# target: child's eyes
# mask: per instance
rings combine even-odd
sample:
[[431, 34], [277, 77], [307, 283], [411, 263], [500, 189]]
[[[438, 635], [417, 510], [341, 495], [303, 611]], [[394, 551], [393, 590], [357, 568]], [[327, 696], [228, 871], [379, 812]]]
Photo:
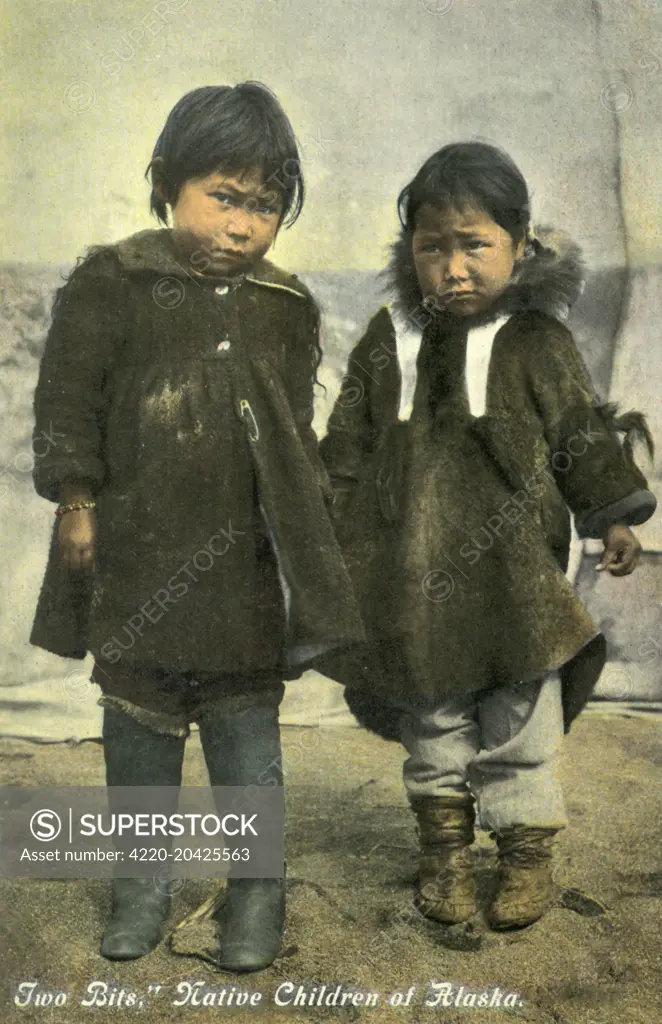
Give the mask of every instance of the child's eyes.
[[[438, 254], [445, 251], [445, 247], [438, 243], [431, 242], [420, 246], [418, 252], [429, 254]], [[474, 252], [489, 247], [490, 243], [483, 240], [476, 239], [465, 242], [464, 247], [466, 251]]]
[[234, 196], [228, 193], [218, 192], [210, 193], [221, 205], [230, 206], [244, 206], [249, 213], [257, 212], [261, 214], [268, 215], [277, 213], [277, 207], [275, 203], [266, 201], [258, 202], [253, 199], [248, 199], [244, 204]]
[[211, 193], [212, 197], [216, 199], [224, 205], [235, 205], [235, 199], [231, 194], [219, 192], [215, 192]]

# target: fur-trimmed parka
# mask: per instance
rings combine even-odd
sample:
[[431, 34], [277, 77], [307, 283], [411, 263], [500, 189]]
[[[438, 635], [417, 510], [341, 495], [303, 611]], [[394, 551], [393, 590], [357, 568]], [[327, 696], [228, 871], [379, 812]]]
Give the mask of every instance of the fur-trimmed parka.
[[612, 407], [600, 407], [571, 334], [562, 321], [581, 289], [581, 260], [577, 248], [560, 233], [539, 231], [505, 292], [487, 314], [466, 319], [429, 309], [422, 301], [406, 234], [397, 242], [389, 270], [396, 302], [378, 311], [353, 353], [320, 450], [336, 493], [335, 515], [338, 535], [357, 593], [371, 644], [361, 657], [332, 659], [324, 670], [345, 684], [349, 705], [364, 724], [390, 739], [398, 736], [396, 703], [430, 704], [454, 694], [539, 678], [553, 670], [561, 670], [566, 729], [585, 703], [604, 663], [605, 642], [564, 574], [568, 564], [572, 511], [579, 536], [600, 538], [612, 523], [635, 525], [649, 518], [657, 504], [618, 429], [645, 425], [637, 413], [619, 422]]

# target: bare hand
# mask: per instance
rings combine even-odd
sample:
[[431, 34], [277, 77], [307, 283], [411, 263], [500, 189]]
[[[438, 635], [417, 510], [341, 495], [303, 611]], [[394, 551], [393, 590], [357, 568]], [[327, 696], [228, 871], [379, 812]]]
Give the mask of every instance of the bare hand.
[[58, 547], [62, 564], [72, 571], [92, 571], [95, 567], [94, 563], [96, 547], [96, 533], [97, 527], [95, 509], [81, 509], [67, 512], [60, 517], [58, 532]]
[[600, 562], [596, 567], [597, 572], [606, 570], [614, 576], [624, 576], [632, 573], [638, 563], [641, 552], [641, 546], [637, 538], [627, 526], [618, 524], [610, 527], [604, 534], [603, 541], [605, 547]]

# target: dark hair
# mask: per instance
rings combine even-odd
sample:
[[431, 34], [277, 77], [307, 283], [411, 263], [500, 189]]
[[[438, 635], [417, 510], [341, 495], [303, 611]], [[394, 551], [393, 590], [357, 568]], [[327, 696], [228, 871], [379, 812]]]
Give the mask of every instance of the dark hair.
[[[205, 175], [219, 169], [228, 174], [238, 174], [254, 168], [260, 171], [264, 179], [281, 192], [283, 199], [281, 222], [289, 226], [296, 220], [303, 206], [305, 190], [296, 139], [291, 125], [275, 95], [260, 82], [248, 81], [234, 86], [209, 86], [196, 89], [183, 96], [171, 111], [154, 148], [146, 174], [152, 184], [150, 209], [162, 223], [167, 224], [167, 203], [173, 204], [184, 181]], [[167, 195], [163, 198], [157, 195], [154, 186], [155, 172], [154, 161], [161, 161]]]
[[526, 234], [530, 219], [530, 205], [527, 185], [521, 173], [508, 155], [496, 147], [481, 142], [466, 142], [447, 145], [432, 155], [423, 165], [414, 178], [400, 193], [397, 203], [399, 217], [404, 229], [413, 233], [417, 212], [423, 203], [438, 206], [453, 205], [461, 208], [471, 204], [483, 210], [517, 242]]

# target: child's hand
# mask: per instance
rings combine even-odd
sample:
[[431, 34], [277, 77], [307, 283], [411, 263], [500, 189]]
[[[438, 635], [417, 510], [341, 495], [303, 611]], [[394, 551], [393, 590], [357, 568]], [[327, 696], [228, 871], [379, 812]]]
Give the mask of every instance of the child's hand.
[[68, 512], [60, 517], [58, 532], [58, 545], [62, 563], [70, 570], [79, 571], [90, 571], [94, 569], [94, 562], [96, 542], [96, 515], [94, 509], [81, 509]]
[[637, 538], [626, 525], [617, 524], [612, 526], [604, 533], [603, 541], [605, 548], [600, 561], [596, 568], [597, 572], [607, 569], [613, 576], [624, 576], [633, 572], [639, 560], [641, 552], [641, 546]]

